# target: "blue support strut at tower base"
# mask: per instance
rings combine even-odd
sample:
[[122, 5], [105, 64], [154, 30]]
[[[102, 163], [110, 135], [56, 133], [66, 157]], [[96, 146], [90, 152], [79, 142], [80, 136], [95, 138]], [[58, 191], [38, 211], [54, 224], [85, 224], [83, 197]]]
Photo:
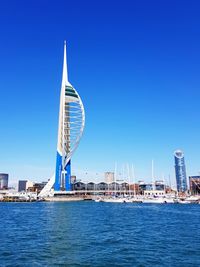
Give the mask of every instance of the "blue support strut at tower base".
[[65, 168], [66, 172], [65, 181], [65, 189], [66, 191], [70, 191], [71, 189], [71, 159], [67, 164]]
[[65, 190], [66, 191], [70, 191], [71, 189], [71, 160], [69, 160], [69, 161], [65, 167], [65, 172], [66, 170], [65, 176], [65, 180], [64, 178], [65, 183], [64, 186], [65, 188], [62, 188], [62, 156], [57, 152], [56, 167], [55, 177], [54, 190], [56, 191], [60, 191], [61, 189], [61, 188]]

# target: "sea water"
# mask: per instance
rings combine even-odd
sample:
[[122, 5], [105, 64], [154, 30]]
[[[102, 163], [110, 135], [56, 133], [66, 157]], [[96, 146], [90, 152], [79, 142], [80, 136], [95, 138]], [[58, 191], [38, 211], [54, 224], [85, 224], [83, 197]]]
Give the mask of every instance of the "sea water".
[[144, 267], [149, 266], [196, 267], [200, 267], [200, 205], [168, 204], [143, 204], [121, 203], [99, 203], [85, 201], [81, 202], [68, 202], [8, 203], [0, 203], [0, 266], [99, 266], [133, 266]]

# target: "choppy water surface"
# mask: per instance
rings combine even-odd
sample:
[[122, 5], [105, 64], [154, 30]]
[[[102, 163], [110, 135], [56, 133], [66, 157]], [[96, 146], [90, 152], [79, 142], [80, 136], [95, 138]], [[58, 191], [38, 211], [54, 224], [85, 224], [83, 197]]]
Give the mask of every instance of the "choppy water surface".
[[133, 266], [144, 267], [149, 266], [196, 267], [200, 267], [200, 205], [172, 205], [108, 203], [80, 202], [74, 203], [0, 203], [0, 266], [107, 266]]

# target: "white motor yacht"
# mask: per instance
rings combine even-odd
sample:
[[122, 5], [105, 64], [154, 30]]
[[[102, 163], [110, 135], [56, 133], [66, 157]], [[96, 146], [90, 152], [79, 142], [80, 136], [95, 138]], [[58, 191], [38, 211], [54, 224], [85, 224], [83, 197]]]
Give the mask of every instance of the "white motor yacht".
[[118, 203], [126, 203], [126, 199], [124, 198], [118, 198], [114, 197], [112, 198], [107, 198], [103, 199], [103, 202]]
[[153, 198], [144, 198], [142, 201], [142, 203], [146, 203], [159, 204], [166, 203], [164, 198], [155, 198], [151, 197]]

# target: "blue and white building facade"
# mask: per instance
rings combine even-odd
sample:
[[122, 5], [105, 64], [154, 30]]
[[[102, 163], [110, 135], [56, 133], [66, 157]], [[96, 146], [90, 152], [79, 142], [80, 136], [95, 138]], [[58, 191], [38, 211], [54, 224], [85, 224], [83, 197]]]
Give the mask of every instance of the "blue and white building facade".
[[188, 188], [187, 185], [187, 181], [186, 170], [185, 163], [184, 154], [181, 150], [177, 150], [174, 152], [175, 166], [175, 172], [176, 176], [177, 190], [179, 192], [186, 192]]

